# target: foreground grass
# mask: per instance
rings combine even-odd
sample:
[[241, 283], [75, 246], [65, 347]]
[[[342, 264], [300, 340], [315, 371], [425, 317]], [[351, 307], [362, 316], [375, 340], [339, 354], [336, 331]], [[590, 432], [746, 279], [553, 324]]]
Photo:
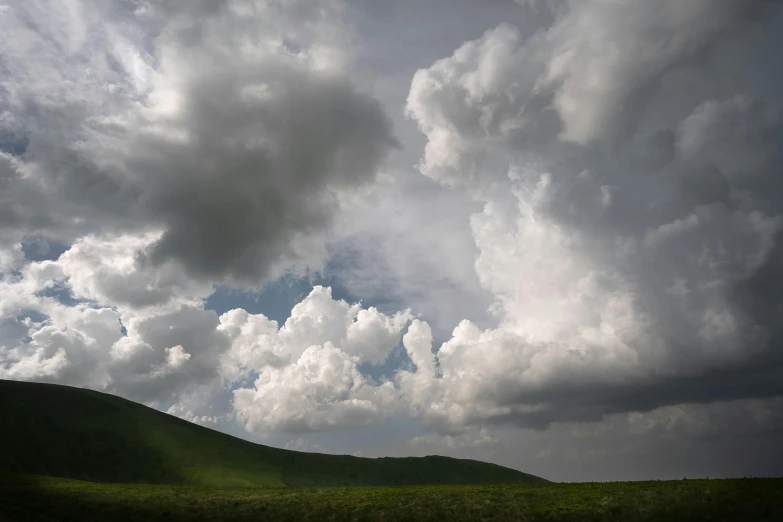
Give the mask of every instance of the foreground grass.
[[0, 479], [0, 520], [38, 521], [71, 520], [153, 521], [158, 520], [252, 520], [295, 521], [428, 520], [459, 521], [465, 520], [590, 521], [671, 521], [678, 520], [701, 521], [745, 520], [750, 521], [783, 520], [783, 479], [688, 480], [672, 481], [482, 486], [432, 486], [332, 488], [217, 489], [191, 486], [102, 484], [44, 477], [5, 476]]

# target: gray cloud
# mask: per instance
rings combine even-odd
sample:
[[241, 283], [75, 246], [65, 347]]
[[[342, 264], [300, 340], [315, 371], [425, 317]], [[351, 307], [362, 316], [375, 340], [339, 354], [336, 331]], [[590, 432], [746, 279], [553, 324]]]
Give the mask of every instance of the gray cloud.
[[[4, 207], [3, 223], [6, 228], [72, 238], [89, 230], [162, 229], [162, 237], [138, 261], [158, 264], [171, 259], [183, 264], [193, 277], [253, 284], [296, 262], [318, 262], [324, 253], [316, 237], [328, 230], [338, 206], [337, 195], [374, 181], [377, 167], [397, 144], [390, 122], [379, 103], [346, 81], [348, 57], [339, 2], [328, 2], [315, 11], [297, 3], [235, 1], [125, 5], [103, 4], [93, 11], [91, 2], [74, 2], [71, 11], [50, 13], [37, 1], [4, 11], [2, 24], [9, 34], [0, 57], [7, 72], [2, 84], [3, 131], [29, 141], [22, 157], [3, 155], [2, 177], [8, 199], [17, 203]], [[57, 29], [63, 18], [70, 25], [64, 34]]]
[[543, 431], [510, 427], [473, 428], [458, 436], [426, 435], [414, 438], [405, 446], [364, 449], [365, 455], [425, 455], [435, 453], [445, 453], [462, 458], [474, 458], [511, 466], [557, 481], [667, 480], [687, 478], [727, 478], [753, 476], [778, 477], [782, 471], [783, 453], [779, 441], [783, 408], [779, 398], [733, 401], [717, 401], [711, 404], [683, 404], [658, 408], [644, 413], [616, 414], [595, 422], [555, 423]]
[[[145, 151], [149, 155], [132, 158], [132, 170], [146, 173], [144, 204], [165, 226], [165, 233], [149, 254], [154, 262], [172, 258], [180, 261], [196, 275], [218, 277], [230, 275], [238, 279], [253, 280], [267, 275], [270, 268], [296, 256], [290, 245], [292, 237], [325, 231], [338, 204], [331, 191], [346, 189], [373, 180], [377, 166], [393, 143], [388, 124], [377, 102], [357, 93], [341, 80], [316, 78], [298, 74], [273, 87], [276, 92], [258, 104], [245, 104], [230, 95], [242, 96], [235, 75], [227, 74], [228, 82], [211, 80], [186, 103], [193, 106], [181, 128], [193, 133], [191, 142], [185, 144], [161, 142], [153, 137], [140, 142], [134, 150]], [[255, 81], [264, 81], [264, 71], [253, 71], [259, 74]]]

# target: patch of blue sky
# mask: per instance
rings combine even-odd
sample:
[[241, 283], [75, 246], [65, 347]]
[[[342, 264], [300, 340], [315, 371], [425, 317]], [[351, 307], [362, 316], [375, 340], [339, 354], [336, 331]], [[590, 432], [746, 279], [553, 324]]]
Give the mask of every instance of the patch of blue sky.
[[391, 352], [385, 361], [378, 365], [374, 365], [367, 363], [359, 364], [358, 369], [362, 374], [378, 382], [385, 382], [393, 379], [395, 373], [401, 369], [412, 369], [413, 365], [408, 355], [401, 342], [391, 351]]
[[[10, 318], [1, 325], [4, 330], [7, 329], [7, 331], [2, 333], [10, 337], [15, 337], [19, 335], [23, 344], [31, 343], [32, 339], [29, 335], [26, 335], [27, 326], [24, 326], [23, 322], [27, 319], [35, 323], [42, 323], [48, 319], [48, 316], [35, 310], [29, 309], [22, 309], [16, 317], [15, 321]], [[2, 339], [3, 335], [0, 335], [0, 339]]]
[[[206, 299], [205, 308], [209, 310], [213, 310], [219, 315], [236, 308], [242, 308], [253, 314], [262, 314], [282, 325], [289, 317], [293, 307], [300, 302], [312, 291], [313, 287], [318, 285], [332, 288], [333, 299], [343, 299], [350, 303], [358, 302], [360, 298], [350, 293], [337, 279], [325, 277], [319, 275], [300, 277], [288, 275], [265, 285], [260, 292], [250, 292], [221, 286], [211, 295]], [[375, 304], [362, 301], [364, 307], [373, 306]]]
[[25, 136], [16, 136], [0, 128], [0, 151], [16, 156], [20, 156], [24, 155], [29, 144], [29, 139]]
[[71, 288], [67, 284], [61, 283], [57, 283], [54, 285], [46, 288], [38, 292], [35, 296], [44, 297], [48, 297], [53, 299], [66, 306], [73, 306], [90, 301], [87, 300], [74, 298]]
[[32, 321], [36, 323], [40, 323], [48, 319], [48, 316], [38, 311], [30, 309], [22, 309], [17, 316], [17, 320], [21, 321], [28, 318]]
[[261, 314], [282, 324], [290, 315], [291, 309], [306, 296], [312, 288], [312, 283], [304, 279], [285, 277], [274, 282], [266, 284], [260, 292], [250, 292], [223, 286], [217, 287], [216, 291], [206, 299], [205, 306], [206, 310], [213, 310], [219, 315], [236, 308], [241, 308], [252, 314]]
[[57, 260], [63, 253], [69, 249], [69, 246], [61, 242], [38, 235], [24, 236], [21, 243], [25, 258], [29, 261], [37, 262], [49, 260]]

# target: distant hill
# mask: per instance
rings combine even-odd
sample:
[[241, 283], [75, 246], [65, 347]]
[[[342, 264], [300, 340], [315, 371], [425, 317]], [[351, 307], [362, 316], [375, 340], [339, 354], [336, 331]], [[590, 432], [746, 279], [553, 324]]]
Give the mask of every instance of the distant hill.
[[158, 483], [200, 485], [216, 487], [255, 486], [281, 487], [290, 486], [347, 486], [445, 484], [511, 484], [548, 482], [541, 478], [497, 465], [476, 461], [434, 456], [418, 458], [367, 458], [299, 452], [263, 446], [194, 424], [122, 398], [90, 390], [58, 385], [0, 380], [0, 472], [20, 473], [61, 477], [102, 482]]

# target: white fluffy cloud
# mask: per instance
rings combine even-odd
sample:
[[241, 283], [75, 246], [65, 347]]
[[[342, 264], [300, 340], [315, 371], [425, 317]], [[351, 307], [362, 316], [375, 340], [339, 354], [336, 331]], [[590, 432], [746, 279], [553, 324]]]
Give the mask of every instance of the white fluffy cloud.
[[148, 248], [159, 239], [160, 234], [149, 233], [141, 235], [126, 235], [110, 237], [87, 236], [79, 239], [57, 260], [57, 264], [70, 286], [75, 297], [92, 300], [107, 306], [138, 309], [155, 306], [162, 307], [185, 300], [196, 300], [207, 296], [213, 292], [212, 285], [198, 282], [189, 277], [180, 265], [170, 262], [152, 267], [136, 254]]
[[227, 356], [224, 369], [226, 375], [235, 376], [245, 371], [262, 371], [266, 366], [279, 367], [298, 360], [309, 347], [323, 345], [328, 342], [338, 347], [340, 351], [360, 362], [382, 364], [389, 354], [400, 342], [401, 333], [411, 318], [410, 309], [391, 315], [386, 315], [371, 307], [364, 310], [359, 303], [352, 305], [343, 300], [333, 300], [330, 288], [316, 286], [302, 301], [293, 307], [290, 316], [282, 326], [262, 315], [252, 315], [241, 309], [232, 310], [221, 316], [219, 329], [232, 340], [232, 347]]
[[311, 293], [293, 308], [290, 316], [282, 327], [261, 315], [252, 315], [243, 310], [234, 310], [222, 315], [220, 329], [233, 342], [223, 361], [223, 375], [236, 380], [244, 374], [257, 375], [251, 388], [242, 388], [235, 391], [234, 408], [250, 431], [309, 431], [360, 424], [383, 418], [393, 412], [397, 391], [391, 382], [376, 383], [360, 372], [358, 366], [362, 363], [381, 364], [399, 343], [403, 330], [411, 319], [410, 310], [387, 316], [374, 308], [366, 308], [333, 299], [330, 288], [316, 286]]
[[357, 369], [357, 360], [328, 342], [321, 346], [310, 346], [294, 363], [281, 368], [270, 367], [261, 371], [252, 388], [243, 388], [235, 391], [234, 406], [237, 414], [249, 431], [283, 430], [289, 432], [299, 432], [321, 430], [337, 427], [349, 427], [381, 419], [391, 413], [389, 409], [396, 399], [396, 390], [390, 382], [375, 387]]
[[218, 356], [228, 348], [228, 340], [217, 332], [218, 318], [214, 312], [204, 311], [201, 299], [210, 293], [204, 286], [183, 277], [183, 271], [173, 266], [142, 266], [135, 257], [136, 247], [150, 241], [148, 236], [122, 236], [109, 239], [82, 238], [57, 260], [28, 263], [19, 275], [5, 274], [0, 282], [3, 292], [0, 307], [10, 335], [4, 336], [0, 362], [0, 373], [7, 378], [51, 381], [103, 389], [152, 403], [164, 403], [179, 393], [217, 378]]

